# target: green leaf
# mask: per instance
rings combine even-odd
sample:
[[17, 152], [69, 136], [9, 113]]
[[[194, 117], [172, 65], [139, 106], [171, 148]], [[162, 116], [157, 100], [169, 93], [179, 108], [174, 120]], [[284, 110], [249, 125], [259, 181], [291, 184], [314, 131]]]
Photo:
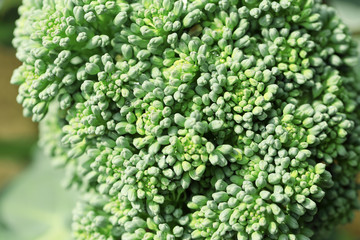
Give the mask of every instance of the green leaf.
[[71, 239], [70, 232], [72, 209], [75, 205], [76, 196], [74, 192], [64, 189], [59, 185], [64, 174], [62, 169], [54, 169], [51, 165], [51, 159], [44, 157], [39, 149], [34, 155], [34, 161], [32, 165], [9, 186], [0, 196], [0, 239], [29, 240], [56, 240]]
[[18, 6], [21, 4], [21, 0], [0, 0], [0, 14], [3, 14], [10, 9]]

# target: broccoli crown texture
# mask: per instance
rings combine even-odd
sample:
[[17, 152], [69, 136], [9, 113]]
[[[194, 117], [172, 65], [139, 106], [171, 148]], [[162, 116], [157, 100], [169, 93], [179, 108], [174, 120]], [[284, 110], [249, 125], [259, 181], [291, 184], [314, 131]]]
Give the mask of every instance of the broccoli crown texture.
[[24, 115], [41, 122], [41, 142], [57, 164], [67, 169], [66, 184], [83, 191], [83, 198], [74, 210], [73, 229], [75, 240], [132, 240], [151, 239], [158, 240], [193, 239], [220, 240], [224, 239], [253, 240], [269, 239], [290, 240], [321, 239], [337, 225], [351, 221], [354, 209], [358, 208], [355, 176], [359, 170], [360, 142], [359, 82], [354, 70], [357, 63], [356, 45], [352, 40], [346, 27], [331, 8], [315, 0], [33, 0], [24, 0], [15, 32], [14, 46], [18, 49], [17, 56], [23, 63], [14, 73], [12, 83], [20, 85], [17, 101], [24, 106]]

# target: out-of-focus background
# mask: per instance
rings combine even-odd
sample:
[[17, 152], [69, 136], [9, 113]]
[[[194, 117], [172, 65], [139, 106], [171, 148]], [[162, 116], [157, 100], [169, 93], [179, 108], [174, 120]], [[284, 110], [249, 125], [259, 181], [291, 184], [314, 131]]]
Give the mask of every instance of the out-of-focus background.
[[11, 46], [12, 33], [14, 25], [14, 21], [17, 18], [16, 1], [8, 1], [0, 0], [0, 85], [0, 110], [1, 108], [0, 122], [0, 189], [9, 181], [11, 176], [22, 170], [29, 156], [29, 150], [36, 140], [37, 134], [37, 127], [28, 119], [22, 118], [22, 109], [14, 100], [17, 94], [17, 88], [8, 83], [14, 69], [19, 66], [19, 62], [15, 56], [15, 51]]
[[[20, 65], [15, 56], [15, 51], [11, 45], [12, 33], [15, 25], [14, 23], [18, 16], [17, 9], [22, 0], [0, 0], [0, 239], [9, 240], [26, 240], [31, 239], [42, 240], [63, 240], [70, 239], [69, 230], [71, 219], [71, 210], [73, 206], [75, 197], [73, 192], [64, 190], [60, 186], [62, 171], [53, 169], [49, 159], [43, 156], [36, 146], [38, 133], [37, 126], [30, 119], [22, 117], [22, 107], [16, 103], [17, 87], [9, 84], [13, 70]], [[332, 5], [342, 17], [349, 27], [354, 37], [359, 43], [359, 53], [360, 51], [360, 0], [327, 0], [326, 3]], [[358, 212], [353, 223], [340, 227], [337, 235], [333, 235], [333, 240], [360, 240], [360, 212]]]

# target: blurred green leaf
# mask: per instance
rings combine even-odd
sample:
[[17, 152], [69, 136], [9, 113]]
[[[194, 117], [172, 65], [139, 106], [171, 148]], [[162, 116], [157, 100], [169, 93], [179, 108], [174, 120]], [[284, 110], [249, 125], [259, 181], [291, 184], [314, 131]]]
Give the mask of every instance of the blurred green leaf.
[[10, 9], [11, 9], [20, 5], [22, 1], [20, 0], [0, 0], [0, 14], [4, 14], [6, 12]]
[[11, 44], [11, 40], [13, 37], [14, 24], [10, 23], [1, 23], [0, 26], [0, 43], [6, 44], [7, 45]]
[[360, 19], [359, 15], [360, 9], [360, 1], [358, 0], [330, 0], [328, 1], [329, 5], [333, 6], [334, 8], [341, 18], [349, 28], [351, 32], [358, 34], [360, 33]]
[[35, 138], [22, 138], [24, 139], [8, 140], [1, 140], [0, 138], [0, 160], [9, 158], [23, 161], [25, 160], [29, 160], [31, 152], [31, 150], [35, 147], [37, 143], [37, 139]]
[[350, 234], [340, 230], [336, 232], [335, 232], [330, 239], [327, 240], [359, 240], [353, 236], [350, 235]]
[[3, 224], [0, 224], [0, 239], [19, 240], [58, 240], [71, 239], [70, 235], [71, 215], [72, 209], [75, 205], [76, 198], [75, 193], [64, 189], [59, 185], [63, 176], [63, 170], [55, 169], [51, 165], [51, 159], [44, 157], [39, 149], [34, 156], [34, 163], [2, 193], [0, 197], [0, 220]]
[[21, 0], [0, 0], [0, 43], [8, 45], [10, 45], [13, 37], [13, 33], [15, 26], [15, 20], [19, 17], [17, 11], [18, 6], [21, 4]]

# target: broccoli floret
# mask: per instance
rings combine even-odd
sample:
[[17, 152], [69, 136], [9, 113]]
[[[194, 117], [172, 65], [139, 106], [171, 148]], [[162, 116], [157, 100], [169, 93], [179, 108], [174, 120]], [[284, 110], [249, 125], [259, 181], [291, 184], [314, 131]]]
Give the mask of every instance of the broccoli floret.
[[269, 239], [292, 240], [321, 239], [337, 225], [349, 222], [358, 206], [355, 177], [360, 168], [360, 98], [360, 83], [354, 69], [358, 62], [355, 42], [351, 38], [347, 28], [331, 8], [316, 0], [133, 0], [23, 0], [13, 43], [17, 50], [17, 57], [24, 63], [14, 72], [12, 83], [20, 85], [17, 101], [24, 106], [24, 115], [41, 122], [41, 143], [57, 164], [67, 169], [66, 186], [77, 186], [84, 196], [74, 211], [74, 237], [81, 240], [142, 239], [168, 240], [183, 239], [227, 239], [252, 240]]

